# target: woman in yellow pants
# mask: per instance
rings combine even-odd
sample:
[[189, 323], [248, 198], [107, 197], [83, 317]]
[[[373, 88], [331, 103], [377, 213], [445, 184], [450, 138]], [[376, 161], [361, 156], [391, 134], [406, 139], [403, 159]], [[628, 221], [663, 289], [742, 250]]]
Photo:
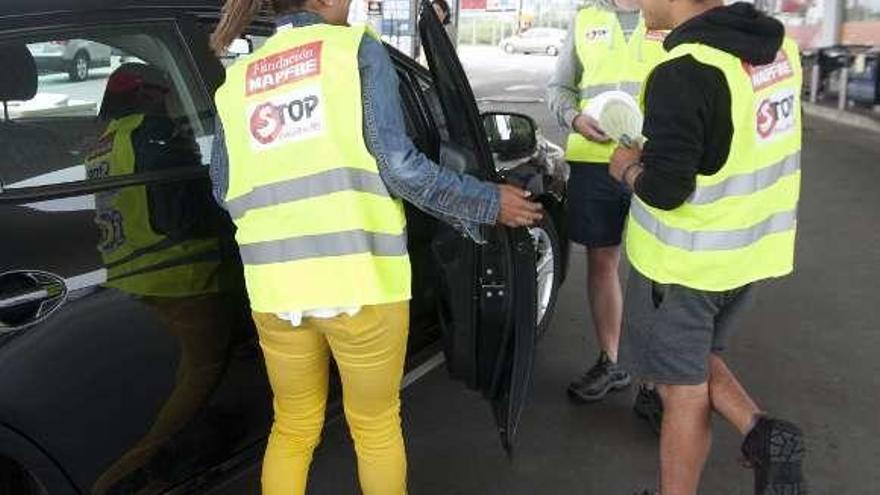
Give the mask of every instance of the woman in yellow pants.
[[[540, 204], [529, 201], [527, 193], [511, 186], [486, 183], [436, 165], [416, 149], [406, 133], [400, 102], [396, 72], [382, 43], [363, 27], [346, 24], [351, 0], [272, 0], [266, 3], [276, 15], [277, 32], [258, 50], [227, 68], [226, 80], [215, 96], [220, 121], [212, 153], [211, 172], [215, 196], [234, 221], [248, 292], [275, 399], [275, 419], [263, 464], [263, 492], [268, 495], [304, 494], [309, 466], [323, 426], [331, 352], [341, 372], [345, 413], [355, 444], [361, 488], [366, 495], [401, 495], [406, 493], [406, 461], [400, 423], [399, 393], [408, 332], [410, 277], [402, 199], [442, 219], [452, 219], [471, 235], [479, 236], [478, 224], [528, 225], [540, 219]], [[213, 49], [222, 54], [264, 4], [263, 0], [226, 0], [223, 16], [212, 39]]]
[[405, 493], [405, 454], [399, 419], [400, 405], [399, 394], [409, 323], [408, 302], [366, 307], [353, 316], [344, 315], [328, 319], [311, 318], [303, 320], [302, 327], [292, 331], [289, 323], [273, 314], [254, 313], [274, 395], [275, 419], [263, 468], [263, 493], [304, 493], [312, 453], [318, 443], [324, 420], [328, 385], [328, 360], [331, 350], [342, 380], [345, 415], [351, 431], [358, 457], [363, 460], [359, 474], [362, 491], [370, 494]]

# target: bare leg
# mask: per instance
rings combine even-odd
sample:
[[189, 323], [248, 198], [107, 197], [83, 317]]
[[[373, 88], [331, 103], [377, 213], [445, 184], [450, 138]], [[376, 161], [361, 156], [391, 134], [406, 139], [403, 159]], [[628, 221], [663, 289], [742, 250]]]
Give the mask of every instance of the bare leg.
[[592, 248], [587, 249], [588, 267], [588, 294], [592, 316], [599, 344], [613, 362], [617, 361], [621, 328], [623, 299], [618, 270], [620, 259], [620, 246]]
[[664, 414], [662, 426], [660, 451], [661, 473], [660, 482], [662, 495], [696, 495], [702, 471], [711, 446], [711, 408], [708, 383], [694, 386], [656, 385], [664, 404]]
[[757, 405], [747, 393], [720, 356], [713, 354], [710, 359], [710, 371], [709, 392], [713, 409], [733, 424], [742, 435], [746, 435], [753, 425], [756, 415], [761, 412]]

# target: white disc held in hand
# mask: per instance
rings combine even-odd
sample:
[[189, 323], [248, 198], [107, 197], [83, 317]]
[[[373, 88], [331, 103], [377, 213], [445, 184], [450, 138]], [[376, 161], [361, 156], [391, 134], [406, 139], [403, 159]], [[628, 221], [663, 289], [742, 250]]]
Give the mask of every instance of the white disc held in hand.
[[609, 137], [625, 146], [640, 146], [644, 139], [642, 135], [643, 116], [635, 99], [630, 95], [622, 91], [615, 90], [601, 93], [594, 98], [592, 98], [583, 112], [597, 121], [600, 127]]

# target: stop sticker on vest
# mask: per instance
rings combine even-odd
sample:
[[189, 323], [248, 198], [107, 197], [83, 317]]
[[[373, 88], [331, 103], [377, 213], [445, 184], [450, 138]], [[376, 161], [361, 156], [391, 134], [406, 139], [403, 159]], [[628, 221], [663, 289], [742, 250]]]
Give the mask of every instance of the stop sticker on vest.
[[249, 64], [247, 70], [246, 95], [250, 96], [275, 89], [279, 87], [299, 81], [306, 78], [320, 74], [321, 70], [321, 60], [322, 42], [313, 42], [276, 54], [255, 61]]
[[790, 61], [787, 55], [783, 51], [779, 51], [775, 60], [768, 65], [754, 66], [743, 61], [743, 66], [751, 78], [754, 91], [760, 91], [793, 76], [794, 72]]
[[759, 101], [756, 111], [756, 131], [760, 141], [772, 141], [791, 132], [795, 128], [797, 111], [795, 89], [782, 89]]
[[595, 28], [587, 29], [585, 36], [586, 42], [591, 43], [600, 42], [609, 40], [611, 36], [611, 29], [604, 27]]
[[311, 138], [324, 133], [324, 126], [323, 105], [320, 87], [316, 85], [275, 96], [268, 100], [249, 106], [247, 113], [248, 124], [250, 131], [252, 149], [263, 150]]

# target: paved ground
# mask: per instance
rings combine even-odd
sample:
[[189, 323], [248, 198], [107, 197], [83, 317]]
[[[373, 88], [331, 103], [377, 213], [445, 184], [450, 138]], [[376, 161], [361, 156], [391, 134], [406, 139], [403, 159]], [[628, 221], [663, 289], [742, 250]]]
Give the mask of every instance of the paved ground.
[[[880, 183], [880, 136], [810, 119], [805, 133], [804, 176], [797, 275], [765, 286], [758, 305], [741, 327], [729, 356], [731, 365], [766, 409], [801, 422], [809, 437], [809, 471], [816, 495], [875, 495], [880, 485], [880, 412], [880, 343], [878, 281], [880, 275], [880, 201], [875, 185]], [[562, 289], [551, 331], [539, 350], [531, 401], [523, 419], [517, 456], [510, 460], [501, 452], [486, 405], [437, 370], [404, 392], [404, 417], [410, 461], [410, 492], [416, 495], [492, 494], [629, 494], [654, 482], [657, 458], [655, 437], [630, 411], [632, 392], [616, 394], [600, 405], [572, 406], [564, 396], [565, 385], [593, 359], [596, 349], [586, 305], [584, 252], [575, 250], [568, 281]], [[495, 49], [463, 49], [478, 96], [493, 97], [494, 105], [534, 114], [550, 137], [559, 141], [563, 135], [538, 101], [555, 60], [549, 57], [505, 56]], [[338, 423], [328, 428], [313, 467], [312, 493], [333, 495], [356, 493], [354, 458], [344, 425]], [[751, 494], [751, 474], [736, 465], [739, 441], [731, 428], [717, 421], [715, 447], [706, 470], [701, 493], [715, 495]], [[236, 486], [236, 493], [257, 493], [253, 475]], [[533, 103], [510, 103], [511, 97], [531, 98]]]

